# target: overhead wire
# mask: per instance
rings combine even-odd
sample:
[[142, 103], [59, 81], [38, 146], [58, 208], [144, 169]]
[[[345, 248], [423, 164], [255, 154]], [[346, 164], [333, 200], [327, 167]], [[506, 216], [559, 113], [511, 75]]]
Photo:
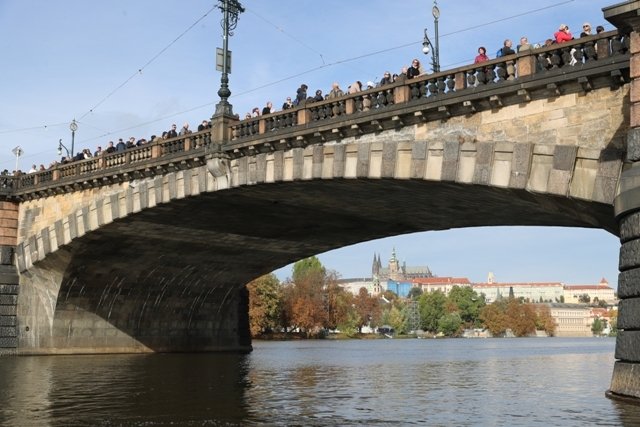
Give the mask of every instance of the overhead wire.
[[[422, 40], [414, 41], [348, 58], [342, 59], [327, 63], [322, 53], [293, 36], [277, 25], [250, 9], [255, 16], [269, 24], [288, 37], [320, 56], [323, 64], [259, 86], [254, 87], [231, 96], [234, 97], [242, 96], [326, 68], [359, 60], [365, 58], [408, 47], [422, 42]], [[214, 6], [205, 13], [150, 59], [141, 67], [81, 116], [78, 122], [93, 112], [128, 83], [156, 60], [165, 52], [211, 13], [218, 6]], [[574, 2], [576, 0], [566, 0], [561, 2], [520, 13], [447, 33], [440, 35], [446, 37], [532, 14]], [[113, 131], [106, 131], [101, 135], [78, 142], [87, 142], [117, 133], [137, 128], [216, 104], [211, 102], [135, 125]], [[0, 131], [3, 134], [55, 127], [68, 124], [65, 122], [24, 128]]]

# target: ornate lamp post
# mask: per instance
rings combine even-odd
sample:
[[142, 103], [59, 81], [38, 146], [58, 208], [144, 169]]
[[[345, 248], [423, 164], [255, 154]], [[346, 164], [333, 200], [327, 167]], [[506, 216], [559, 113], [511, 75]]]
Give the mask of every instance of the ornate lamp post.
[[75, 119], [73, 119], [69, 126], [70, 130], [72, 131], [71, 146], [71, 150], [70, 150], [62, 143], [62, 139], [59, 140], [59, 144], [57, 152], [59, 156], [62, 154], [62, 148], [66, 151], [68, 161], [72, 159], [74, 155], [74, 151], [75, 131], [79, 128]]
[[63, 148], [66, 152], [67, 156], [68, 159], [70, 156], [70, 155], [69, 151], [66, 146], [62, 143], [62, 139], [59, 139], [59, 145], [57, 151], [58, 156], [62, 156], [62, 152]]
[[79, 128], [75, 119], [73, 119], [69, 127], [72, 132], [71, 152], [71, 157], [73, 157], [75, 153], [74, 154], [74, 149], [75, 131]]
[[435, 37], [435, 48], [433, 45], [428, 36], [427, 30], [425, 27], [424, 31], [423, 48], [422, 50], [425, 55], [429, 54], [430, 50], [433, 50], [432, 57], [432, 66], [434, 73], [440, 72], [439, 49], [439, 33], [438, 22], [440, 15], [440, 11], [437, 5], [437, 0], [434, 0], [434, 5], [432, 9], [432, 16], [434, 17]]
[[221, 23], [223, 30], [222, 68], [221, 85], [218, 94], [222, 100], [216, 105], [215, 115], [233, 115], [232, 106], [228, 101], [231, 93], [228, 87], [230, 68], [229, 60], [228, 39], [233, 33], [237, 25], [239, 14], [245, 11], [238, 0], [219, 0], [219, 7], [223, 14], [223, 19]]

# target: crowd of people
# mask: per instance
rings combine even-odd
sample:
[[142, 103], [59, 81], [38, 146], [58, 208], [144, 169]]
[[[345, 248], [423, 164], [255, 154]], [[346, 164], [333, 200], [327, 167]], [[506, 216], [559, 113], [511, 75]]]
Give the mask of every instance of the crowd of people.
[[[496, 51], [496, 57], [500, 57], [522, 52], [528, 50], [551, 46], [555, 44], [560, 44], [575, 40], [569, 29], [569, 25], [561, 24], [558, 29], [551, 38], [546, 39], [544, 43], [540, 43], [530, 44], [526, 36], [520, 37], [520, 42], [514, 51], [512, 40], [507, 39], [503, 42], [503, 46]], [[480, 63], [488, 61], [491, 59], [487, 54], [487, 49], [483, 46], [478, 47], [478, 54], [475, 58], [474, 63]], [[582, 27], [582, 31], [580, 34], [580, 38], [594, 35], [591, 24], [586, 21]], [[600, 25], [596, 27], [596, 34], [604, 33], [604, 27]]]
[[[369, 80], [365, 85], [360, 81], [356, 81], [349, 85], [345, 90], [341, 89], [338, 82], [334, 82], [330, 91], [325, 94], [319, 88], [311, 94], [307, 85], [303, 84], [296, 90], [296, 97], [287, 97], [281, 107], [283, 111], [307, 104], [335, 98], [373, 88], [413, 79], [426, 73], [419, 60], [416, 58], [411, 61], [411, 66], [403, 66], [398, 74], [384, 71], [383, 76], [377, 84]], [[189, 123], [185, 123], [178, 132], [176, 124], [172, 124], [170, 129], [163, 132], [160, 136], [151, 135], [150, 139], [130, 137], [126, 142], [120, 137], [117, 142], [109, 141], [105, 150], [100, 145], [93, 153], [86, 147], [73, 156], [62, 157], [60, 161], [51, 162], [50, 167], [99, 156], [106, 153], [122, 152], [128, 149], [142, 146], [148, 143], [190, 134]], [[575, 39], [566, 24], [562, 24], [554, 34], [553, 38], [549, 38], [543, 43], [530, 44], [526, 36], [520, 37], [520, 42], [514, 49], [512, 39], [506, 39], [496, 53], [496, 57], [506, 56], [532, 49], [564, 43]], [[276, 111], [271, 101], [267, 101], [263, 108], [255, 107], [252, 111], [245, 114], [244, 119], [249, 119], [272, 113]], [[478, 55], [474, 59], [475, 64], [491, 60], [484, 46], [480, 46], [477, 51]], [[585, 22], [582, 27], [581, 38], [593, 35], [591, 24]], [[203, 120], [196, 130], [201, 131], [211, 128], [211, 121]], [[28, 173], [48, 170], [43, 164], [38, 167], [34, 163]], [[604, 26], [597, 26], [595, 30], [596, 35], [603, 32]], [[0, 175], [12, 175], [9, 171], [5, 169]], [[12, 174], [21, 174], [19, 170]]]
[[[128, 149], [135, 148], [175, 137], [187, 135], [192, 133], [189, 123], [184, 123], [181, 129], [178, 132], [176, 124], [172, 124], [169, 130], [165, 131], [159, 136], [155, 135], [151, 135], [148, 139], [144, 138], [137, 139], [132, 136], [126, 142], [120, 137], [116, 143], [112, 140], [108, 142], [106, 148], [99, 145], [93, 153], [89, 148], [84, 148], [77, 153], [69, 153], [58, 161], [51, 162], [47, 168], [44, 164], [36, 165], [34, 163], [26, 173], [41, 172], [60, 164], [65, 164], [101, 156], [101, 155], [122, 152]], [[208, 120], [203, 120], [196, 130], [199, 132], [211, 128], [211, 122]], [[26, 172], [18, 170], [12, 172], [5, 168], [0, 174], [5, 176], [20, 175]]]
[[[297, 89], [295, 98], [287, 97], [281, 108], [283, 111], [297, 106], [334, 98], [348, 94], [353, 94], [365, 90], [417, 77], [426, 73], [418, 59], [412, 59], [411, 65], [402, 67], [401, 71], [397, 74], [386, 71], [383, 76], [377, 84], [371, 81], [364, 85], [361, 81], [357, 81], [348, 86], [346, 91], [342, 90], [337, 82], [333, 82], [331, 91], [324, 95], [319, 88], [313, 95], [309, 94], [307, 85], [303, 84]], [[520, 42], [514, 49], [512, 39], [506, 39], [501, 47], [496, 51], [496, 57], [506, 56], [527, 50], [539, 48], [567, 42], [574, 39], [567, 25], [562, 24], [554, 34], [554, 38], [549, 38], [543, 43], [530, 44], [526, 36], [520, 37]], [[244, 119], [249, 119], [276, 112], [272, 102], [268, 101], [262, 110], [258, 107], [253, 108], [251, 112], [245, 114]], [[478, 54], [475, 58], [474, 63], [486, 62], [491, 59], [487, 53], [487, 49], [482, 45], [478, 50]], [[594, 36], [591, 25], [585, 21], [580, 37]], [[596, 35], [604, 31], [604, 26], [596, 26]]]

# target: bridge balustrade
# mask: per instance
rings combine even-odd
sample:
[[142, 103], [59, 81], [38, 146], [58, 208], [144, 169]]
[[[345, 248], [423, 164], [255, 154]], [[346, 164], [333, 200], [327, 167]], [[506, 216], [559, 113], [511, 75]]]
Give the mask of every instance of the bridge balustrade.
[[310, 123], [343, 118], [347, 115], [365, 112], [408, 102], [432, 99], [445, 95], [488, 85], [502, 83], [525, 78], [532, 78], [537, 74], [552, 72], [568, 67], [574, 67], [628, 52], [629, 39], [616, 31], [612, 31], [564, 43], [525, 51], [479, 64], [475, 64], [367, 90], [335, 99], [306, 103], [293, 109], [240, 121], [231, 126], [231, 134], [234, 140], [248, 139], [268, 132]]
[[[540, 76], [562, 75], [567, 68], [583, 67], [614, 56], [627, 54], [629, 50], [629, 38], [615, 30], [561, 44], [530, 50], [478, 64], [473, 64], [442, 72], [401, 81], [337, 98], [303, 104], [295, 108], [254, 118], [231, 122], [229, 130], [232, 145], [237, 142], [262, 138], [266, 135], [305, 129], [309, 126], [346, 122], [348, 118], [389, 110], [391, 115], [403, 106], [415, 106], [419, 108], [457, 93], [478, 91], [484, 87], [498, 87], [506, 82], [521, 81], [530, 81]], [[29, 189], [59, 181], [68, 181], [89, 176], [93, 177], [110, 170], [118, 170], [146, 163], [161, 163], [164, 157], [170, 163], [174, 157], [211, 146], [212, 132], [207, 130], [175, 138], [154, 142], [122, 152], [102, 155], [95, 158], [55, 166], [49, 170], [16, 176], [0, 176], [0, 195], [9, 196], [18, 190]], [[227, 151], [234, 149], [230, 146]]]

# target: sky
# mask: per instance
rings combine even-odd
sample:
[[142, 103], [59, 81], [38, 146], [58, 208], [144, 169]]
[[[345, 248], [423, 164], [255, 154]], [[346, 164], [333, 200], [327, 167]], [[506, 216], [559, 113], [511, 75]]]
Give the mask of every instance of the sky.
[[[80, 0], [0, 0], [0, 43], [3, 61], [0, 70], [0, 169], [28, 169], [33, 165], [48, 164], [57, 158], [58, 140], [71, 149], [70, 121], [78, 120], [74, 149], [105, 147], [110, 140], [148, 137], [186, 122], [194, 128], [204, 119], [210, 118], [219, 99], [220, 73], [215, 70], [215, 49], [222, 46], [221, 13], [213, 0], [111, 0], [103, 3]], [[428, 69], [431, 58], [421, 53], [424, 28], [435, 43], [432, 1], [422, 0], [240, 0], [245, 9], [229, 42], [233, 62], [229, 84], [234, 112], [241, 115], [272, 100], [277, 110], [302, 82], [326, 93], [336, 80], [344, 90], [354, 81], [378, 81], [385, 71], [397, 72], [417, 57]], [[539, 227], [497, 227], [419, 233], [368, 242], [318, 255], [325, 266], [345, 277], [368, 277], [374, 253], [379, 253], [385, 266], [395, 246], [399, 259], [410, 265], [428, 265], [437, 276], [462, 276], [478, 283], [492, 271], [498, 281], [555, 281], [580, 284], [598, 282], [603, 276], [616, 288], [619, 240], [603, 230]], [[583, 21], [613, 29], [603, 18], [601, 9], [614, 3], [592, 0], [539, 0], [532, 2], [469, 0], [439, 0], [440, 67], [444, 70], [473, 62], [478, 46], [485, 46], [492, 59], [506, 37], [516, 41], [526, 35], [532, 43], [545, 41], [564, 22], [577, 37]], [[276, 271], [281, 280], [291, 275], [291, 266]], [[25, 152], [18, 160], [11, 151], [18, 146]]]

